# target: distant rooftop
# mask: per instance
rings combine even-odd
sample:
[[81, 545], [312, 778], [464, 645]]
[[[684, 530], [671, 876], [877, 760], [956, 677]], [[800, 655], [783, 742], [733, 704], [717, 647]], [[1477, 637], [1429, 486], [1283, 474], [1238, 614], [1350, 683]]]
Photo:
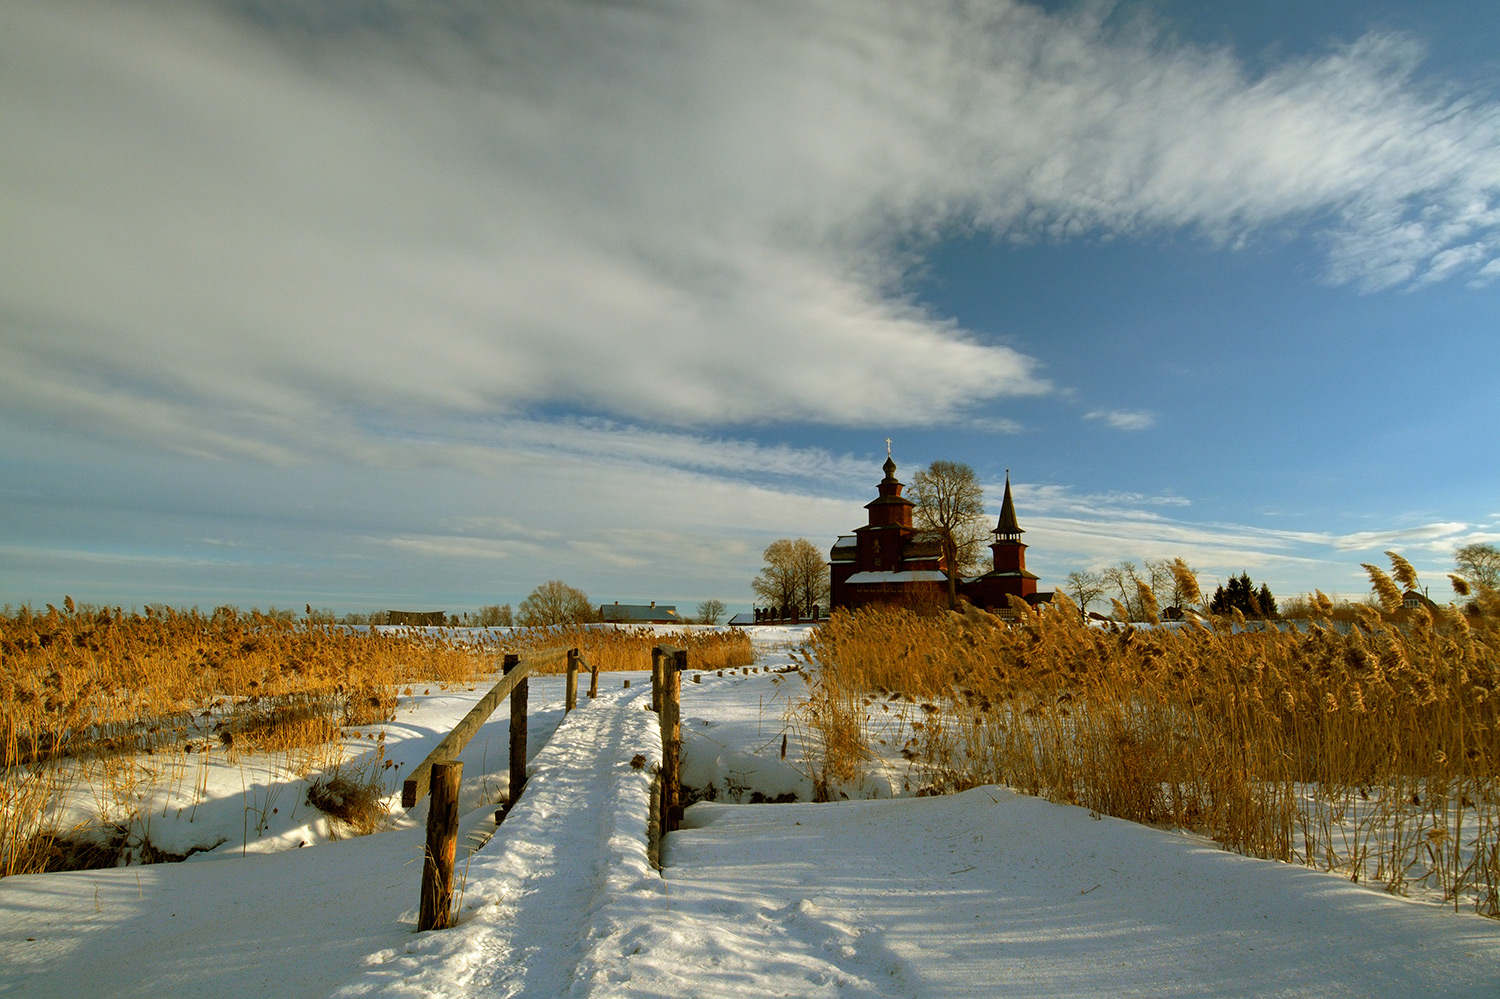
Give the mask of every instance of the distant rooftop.
[[600, 605], [600, 616], [603, 621], [613, 623], [673, 623], [680, 620], [675, 605], [659, 605], [655, 602], [645, 605], [615, 603]]

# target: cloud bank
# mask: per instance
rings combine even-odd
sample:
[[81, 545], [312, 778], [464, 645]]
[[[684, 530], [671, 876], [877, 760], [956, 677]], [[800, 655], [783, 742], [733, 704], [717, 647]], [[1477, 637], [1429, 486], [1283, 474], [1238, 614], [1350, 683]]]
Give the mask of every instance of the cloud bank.
[[[424, 424], [439, 439], [463, 439], [475, 420], [514, 421], [523, 438], [557, 411], [602, 420], [659, 453], [702, 440], [701, 428], [789, 423], [937, 425], [973, 417], [976, 409], [1053, 390], [1024, 345], [983, 340], [906, 297], [901, 281], [928, 244], [956, 231], [1030, 240], [1185, 230], [1226, 246], [1265, 234], [1308, 231], [1325, 245], [1327, 278], [1367, 287], [1494, 278], [1500, 234], [1500, 106], [1425, 82], [1413, 42], [1377, 35], [1252, 76], [1231, 54], [1166, 41], [1138, 24], [1117, 30], [1088, 11], [1058, 15], [1016, 2], [650, 3], [100, 3], [52, 0], [11, 5], [0, 33], [0, 118], [8, 124], [0, 172], [0, 407], [73, 432], [128, 436], [195, 454], [296, 462], [320, 445], [378, 453], [392, 429]], [[1109, 426], [1141, 430], [1148, 415], [1098, 411]], [[666, 428], [649, 442], [629, 424]]]

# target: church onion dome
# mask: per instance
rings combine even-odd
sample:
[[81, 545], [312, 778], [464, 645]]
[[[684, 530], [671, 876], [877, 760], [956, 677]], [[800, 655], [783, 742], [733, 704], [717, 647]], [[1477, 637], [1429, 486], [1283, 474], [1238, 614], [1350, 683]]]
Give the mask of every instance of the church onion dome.
[[887, 459], [883, 466], [886, 481], [895, 481], [895, 474], [897, 466], [892, 457], [888, 455]]

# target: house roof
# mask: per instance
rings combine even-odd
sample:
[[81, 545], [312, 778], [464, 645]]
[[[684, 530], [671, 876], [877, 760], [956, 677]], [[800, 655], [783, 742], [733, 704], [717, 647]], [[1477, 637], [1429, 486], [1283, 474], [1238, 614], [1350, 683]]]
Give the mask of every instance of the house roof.
[[645, 605], [621, 604], [617, 602], [611, 604], [605, 604], [600, 606], [600, 615], [603, 621], [615, 623], [644, 623], [677, 621], [678, 617], [675, 605], [660, 605], [653, 603]]
[[1422, 606], [1431, 609], [1435, 609], [1438, 605], [1423, 593], [1415, 590], [1405, 590], [1402, 595], [1403, 606], [1407, 607]]

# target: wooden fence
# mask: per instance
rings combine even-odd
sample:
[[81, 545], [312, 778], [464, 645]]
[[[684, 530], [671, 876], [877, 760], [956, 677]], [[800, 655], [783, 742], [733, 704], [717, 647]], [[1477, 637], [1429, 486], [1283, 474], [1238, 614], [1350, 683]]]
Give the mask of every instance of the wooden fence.
[[[505, 807], [495, 815], [498, 824], [515, 805], [526, 782], [528, 676], [540, 668], [566, 658], [565, 714], [577, 708], [577, 679], [579, 670], [588, 669], [591, 675], [588, 697], [595, 698], [598, 690], [598, 666], [589, 667], [578, 649], [551, 649], [526, 655], [506, 654], [501, 679], [409, 775], [403, 784], [402, 805], [409, 810], [431, 791], [432, 799], [428, 817], [418, 930], [443, 929], [453, 924], [452, 898], [457, 842], [462, 764], [456, 758], [508, 696], [511, 708], [509, 747], [510, 787]], [[659, 865], [659, 836], [678, 827], [682, 812], [680, 804], [680, 767], [681, 745], [680, 703], [681, 673], [688, 667], [686, 650], [657, 645], [652, 652], [652, 709], [659, 713], [662, 738], [662, 765], [653, 784], [649, 837], [652, 860]]]

